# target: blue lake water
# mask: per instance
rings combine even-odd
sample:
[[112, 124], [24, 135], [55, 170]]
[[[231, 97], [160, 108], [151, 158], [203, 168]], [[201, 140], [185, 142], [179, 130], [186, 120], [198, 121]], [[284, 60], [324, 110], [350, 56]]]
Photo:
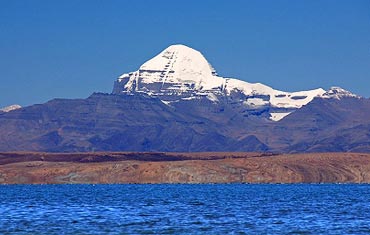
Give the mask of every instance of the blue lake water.
[[18, 185], [0, 186], [0, 234], [370, 234], [370, 185], [307, 185], [303, 184], [293, 185], [250, 185], [246, 184], [170, 185], [157, 185]]

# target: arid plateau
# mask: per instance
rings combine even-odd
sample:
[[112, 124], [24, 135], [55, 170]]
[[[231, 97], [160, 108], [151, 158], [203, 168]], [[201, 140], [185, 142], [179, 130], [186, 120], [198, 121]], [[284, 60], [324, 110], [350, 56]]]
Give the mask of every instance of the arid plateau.
[[296, 154], [268, 154], [235, 152], [223, 153], [140, 153], [118, 152], [80, 153], [62, 153], [9, 152], [0, 154], [0, 184], [68, 184], [83, 183], [94, 184], [103, 183], [107, 184], [124, 183], [370, 183], [370, 154], [356, 153], [318, 153]]

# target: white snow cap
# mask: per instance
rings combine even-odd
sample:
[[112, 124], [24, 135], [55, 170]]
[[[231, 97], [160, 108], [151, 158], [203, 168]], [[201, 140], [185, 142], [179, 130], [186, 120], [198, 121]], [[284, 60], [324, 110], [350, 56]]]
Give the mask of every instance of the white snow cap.
[[208, 62], [205, 58], [200, 52], [193, 49], [184, 45], [179, 44], [177, 45], [172, 45], [164, 50], [159, 54], [142, 65], [139, 70], [143, 71], [147, 70], [152, 71], [162, 71], [173, 72], [172, 77], [177, 80], [184, 81], [194, 81], [208, 83], [206, 82], [211, 82], [214, 78], [215, 71]]
[[[165, 83], [172, 83], [181, 84], [185, 83], [193, 85], [192, 89], [203, 90], [211, 89], [224, 81], [221, 78], [216, 76], [216, 72], [200, 52], [184, 45], [179, 44], [175, 45], [171, 45], [156, 56], [143, 64], [136, 73], [124, 74], [118, 77], [122, 79], [129, 76], [140, 77], [142, 83], [146, 83], [146, 84], [158, 82]], [[129, 83], [126, 88], [133, 84]], [[181, 90], [187, 89], [184, 86]]]
[[19, 105], [15, 104], [13, 105], [11, 105], [0, 109], [0, 111], [4, 112], [8, 112], [18, 109], [23, 108]]
[[332, 87], [322, 95], [322, 98], [331, 98], [340, 99], [344, 97], [361, 98], [361, 97], [355, 94], [351, 93], [351, 92], [344, 89], [343, 88], [334, 86], [335, 87]]

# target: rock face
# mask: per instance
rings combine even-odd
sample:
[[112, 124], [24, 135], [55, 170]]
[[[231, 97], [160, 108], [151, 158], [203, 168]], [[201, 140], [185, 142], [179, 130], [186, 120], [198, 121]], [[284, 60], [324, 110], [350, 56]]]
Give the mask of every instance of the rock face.
[[280, 155], [273, 156], [253, 153], [162, 153], [92, 153], [60, 154], [32, 153], [0, 153], [0, 184], [24, 184], [97, 183], [370, 183], [370, 154], [340, 153], [308, 154]]
[[338, 87], [334, 87], [327, 91], [320, 89], [292, 93], [279, 91], [258, 83], [254, 84], [235, 79], [219, 77], [201, 53], [183, 45], [174, 45], [166, 49], [161, 53], [141, 66], [138, 71], [121, 75], [115, 83], [113, 94], [95, 93], [85, 99], [55, 99], [43, 104], [26, 107], [7, 112], [0, 112], [0, 151], [92, 152], [97, 151], [154, 151], [177, 152], [232, 151], [288, 152], [370, 152], [370, 100], [359, 97]]

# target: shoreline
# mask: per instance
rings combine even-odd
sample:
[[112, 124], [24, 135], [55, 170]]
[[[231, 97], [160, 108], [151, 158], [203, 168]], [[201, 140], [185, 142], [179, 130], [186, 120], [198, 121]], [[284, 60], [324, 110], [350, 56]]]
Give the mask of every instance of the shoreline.
[[87, 153], [48, 153], [26, 152], [6, 152], [0, 154], [0, 183], [5, 185], [14, 184], [154, 184], [169, 184], [183, 183], [190, 184], [239, 183], [257, 183], [261, 184], [268, 183], [280, 184], [305, 183], [370, 183], [370, 153], [320, 153], [286, 154], [243, 153], [239, 152], [225, 153], [178, 153], [148, 152], [144, 153], [134, 152], [109, 152]]

